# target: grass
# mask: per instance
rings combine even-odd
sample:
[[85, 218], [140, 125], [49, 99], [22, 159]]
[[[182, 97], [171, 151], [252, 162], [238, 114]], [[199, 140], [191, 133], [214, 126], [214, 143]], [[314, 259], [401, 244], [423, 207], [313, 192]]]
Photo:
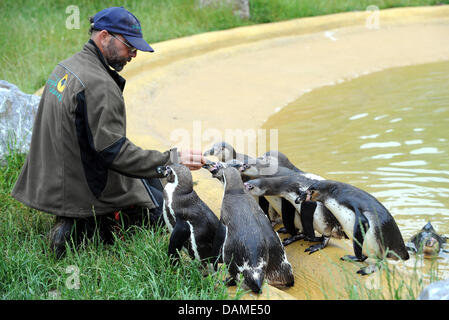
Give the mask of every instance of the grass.
[[[0, 299], [178, 299], [232, 299], [227, 292], [227, 288], [223, 281], [227, 270], [223, 267], [215, 274], [203, 276], [201, 264], [184, 255], [177, 266], [172, 265], [168, 256], [169, 235], [164, 228], [151, 229], [136, 227], [132, 230], [123, 230], [120, 238], [111, 245], [106, 245], [94, 238], [86, 242], [77, 250], [69, 250], [63, 259], [57, 260], [49, 250], [47, 234], [53, 223], [54, 217], [28, 208], [12, 199], [9, 195], [26, 156], [15, 152], [11, 146], [6, 157], [8, 165], [2, 167], [0, 175], [0, 253]], [[240, 297], [243, 291], [237, 291], [236, 299]], [[79, 281], [79, 289], [74, 288]]]
[[[222, 279], [226, 270], [203, 278], [198, 262], [185, 257], [177, 267], [171, 266], [167, 255], [168, 235], [163, 229], [151, 230], [141, 228], [124, 232], [124, 239], [116, 242], [112, 245], [104, 245], [94, 238], [78, 251], [69, 250], [67, 256], [61, 260], [55, 260], [49, 250], [48, 240], [46, 236], [52, 225], [54, 217], [26, 207], [9, 196], [25, 159], [25, 155], [15, 152], [14, 143], [10, 143], [9, 152], [0, 164], [0, 299], [7, 299], [225, 299], [229, 297]], [[370, 5], [377, 5], [380, 9], [405, 6], [433, 5], [449, 1], [419, 0], [360, 1], [350, 0], [319, 1], [315, 0], [251, 0], [251, 20], [243, 20], [233, 15], [228, 7], [197, 9], [196, 0], [104, 1], [80, 0], [76, 2], [80, 12], [80, 29], [66, 29], [67, 7], [75, 3], [71, 0], [2, 0], [0, 4], [2, 15], [0, 22], [0, 45], [2, 52], [0, 59], [0, 78], [16, 84], [24, 92], [33, 93], [43, 85], [56, 63], [79, 51], [88, 38], [88, 17], [108, 6], [123, 5], [141, 20], [144, 37], [151, 43], [199, 33], [255, 24], [348, 11], [363, 10]], [[360, 290], [350, 286], [347, 290], [351, 298], [367, 298]], [[403, 298], [393, 292], [381, 298]], [[72, 284], [76, 284], [79, 278], [79, 289], [73, 288]], [[71, 271], [72, 265], [79, 273]], [[237, 298], [242, 294], [238, 291]]]
[[[248, 25], [272, 22], [302, 17], [322, 15], [355, 10], [364, 11], [370, 5], [376, 5], [381, 9], [393, 7], [432, 5], [449, 2], [449, 0], [338, 0], [327, 1], [307, 0], [251, 0], [251, 20], [243, 20], [233, 15], [229, 7], [198, 9], [198, 0], [154, 0], [148, 1], [130, 0], [96, 1], [80, 0], [75, 3], [71, 0], [2, 0], [0, 4], [2, 15], [0, 22], [0, 45], [2, 52], [0, 59], [0, 78], [18, 85], [21, 90], [27, 93], [32, 93], [43, 86], [48, 76], [56, 64], [80, 50], [88, 38], [88, 18], [105, 7], [122, 5], [133, 13], [141, 20], [144, 37], [151, 43], [205, 32], [225, 29]], [[66, 13], [66, 8], [74, 3], [79, 9], [79, 29], [67, 29], [66, 22], [72, 12]]]

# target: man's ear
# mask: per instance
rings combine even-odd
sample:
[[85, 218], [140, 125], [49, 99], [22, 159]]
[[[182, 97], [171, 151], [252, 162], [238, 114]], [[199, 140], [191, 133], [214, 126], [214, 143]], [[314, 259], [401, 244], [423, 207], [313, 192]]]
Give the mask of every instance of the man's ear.
[[101, 30], [92, 35], [91, 39], [93, 40], [102, 53], [103, 55], [104, 53], [104, 52], [103, 48], [106, 47], [109, 41], [109, 34], [107, 30]]

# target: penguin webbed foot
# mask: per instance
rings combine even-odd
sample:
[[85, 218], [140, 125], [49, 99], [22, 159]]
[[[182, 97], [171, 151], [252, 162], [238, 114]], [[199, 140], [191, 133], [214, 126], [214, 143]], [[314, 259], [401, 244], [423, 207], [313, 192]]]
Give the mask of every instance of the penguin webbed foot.
[[288, 233], [286, 228], [284, 227], [280, 228], [277, 230], [277, 233], [282, 234], [287, 234]]
[[325, 248], [326, 247], [328, 243], [330, 238], [322, 236], [321, 239], [321, 243], [313, 245], [306, 249], [305, 248], [305, 252], [309, 252], [309, 255], [315, 252]]
[[324, 241], [324, 237], [323, 236], [319, 237], [313, 236], [304, 236], [304, 240], [311, 242], [322, 242]]
[[282, 243], [284, 247], [290, 244], [299, 240], [301, 240], [305, 238], [305, 235], [303, 234], [298, 234], [284, 239], [282, 242]]
[[340, 260], [344, 261], [361, 262], [365, 261], [368, 257], [367, 256], [363, 256], [359, 258], [355, 256], [351, 255], [346, 255], [340, 258]]
[[357, 274], [364, 275], [368, 275], [373, 273], [377, 271], [378, 267], [374, 264], [362, 268], [357, 271]]

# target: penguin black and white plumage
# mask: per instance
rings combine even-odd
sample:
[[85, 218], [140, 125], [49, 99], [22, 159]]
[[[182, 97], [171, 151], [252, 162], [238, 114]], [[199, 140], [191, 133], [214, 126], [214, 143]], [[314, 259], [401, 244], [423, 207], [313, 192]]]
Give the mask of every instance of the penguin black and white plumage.
[[238, 153], [231, 144], [223, 141], [222, 142], [218, 142], [213, 145], [210, 149], [206, 150], [203, 154], [205, 156], [210, 156], [212, 155], [218, 158], [222, 162], [227, 162], [233, 159], [237, 159], [241, 162], [250, 162], [255, 159], [245, 154]]
[[[287, 176], [293, 173], [303, 172], [298, 169], [293, 170], [286, 167], [280, 166], [278, 159], [282, 159], [283, 163], [294, 167], [282, 153], [275, 151], [268, 151], [271, 153], [276, 155], [281, 154], [280, 158], [270, 156], [267, 153], [260, 157], [253, 163], [243, 163], [239, 168], [243, 181], [246, 182], [251, 179], [254, 179], [262, 177]], [[273, 227], [282, 221], [288, 221], [284, 225], [286, 229], [282, 229], [282, 232], [289, 232], [293, 238], [296, 234], [293, 223], [295, 216], [295, 210], [294, 206], [280, 196], [256, 196], [253, 192], [253, 196], [258, 200], [259, 204], [272, 223]]]
[[[325, 179], [317, 175], [305, 172], [295, 167], [288, 159], [285, 155], [277, 151], [271, 151], [258, 159], [258, 162], [254, 165], [244, 164], [240, 170], [243, 175], [247, 175], [254, 179], [261, 179], [270, 181], [265, 179], [273, 179], [271, 184], [269, 193], [264, 196], [270, 202], [273, 207], [277, 208], [278, 213], [282, 218], [284, 228], [279, 229], [278, 232], [289, 233], [291, 236], [284, 240], [282, 244], [287, 245], [297, 240], [304, 239], [311, 241], [319, 241], [314, 234], [314, 222], [315, 211], [317, 211], [315, 222], [321, 221], [319, 230], [326, 235], [321, 241], [321, 243], [310, 247], [308, 251], [312, 253], [326, 246], [332, 233], [325, 226], [326, 224], [335, 225], [330, 215], [322, 207], [310, 202], [302, 202], [298, 205], [294, 202], [298, 197], [297, 188], [304, 190], [315, 181], [323, 180]], [[335, 228], [334, 237], [340, 237], [344, 234]], [[302, 234], [297, 234], [297, 229], [302, 230]], [[258, 193], [254, 189], [251, 193], [255, 195]], [[330, 219], [324, 220], [322, 220], [326, 217]], [[272, 174], [267, 174], [270, 170]], [[285, 165], [289, 167], [281, 166]]]
[[222, 260], [228, 265], [231, 278], [234, 283], [244, 276], [243, 284], [256, 293], [260, 293], [264, 278], [270, 285], [279, 286], [291, 286], [295, 283], [291, 265], [288, 261], [284, 248], [279, 237], [272, 228], [270, 222], [255, 200], [244, 188], [239, 172], [233, 166], [216, 170], [210, 170], [224, 185], [224, 194], [222, 204], [220, 220], [226, 228], [226, 234], [222, 249]]
[[[370, 255], [382, 259], [386, 256], [387, 258], [407, 260], [409, 256], [400, 231], [394, 219], [388, 210], [374, 197], [370, 194], [352, 185], [341, 182], [328, 180], [314, 182], [307, 190], [307, 200], [318, 201], [323, 203], [333, 214], [340, 223], [348, 237], [353, 240], [353, 245], [355, 256], [346, 256], [346, 258], [357, 261], [363, 261]], [[370, 265], [369, 267], [360, 269], [357, 273], [364, 274], [368, 274], [376, 271]]]
[[441, 235], [436, 232], [432, 225], [430, 220], [419, 232], [412, 237], [410, 239], [406, 246], [408, 250], [418, 254], [423, 254], [425, 258], [431, 258], [437, 256], [442, 251], [448, 253], [448, 250], [443, 249], [443, 245], [447, 242], [447, 237]]
[[[245, 186], [251, 194], [260, 196], [264, 195], [267, 196], [271, 195], [280, 196], [295, 207], [294, 222], [286, 221], [285, 223], [288, 233], [297, 232], [291, 229], [292, 222], [296, 230], [299, 229], [300, 234], [294, 234], [283, 242], [284, 246], [300, 239], [305, 239], [309, 241], [321, 241], [321, 243], [307, 248], [306, 252], [312, 253], [317, 251], [326, 247], [331, 237], [339, 239], [343, 238], [347, 238], [341, 226], [334, 216], [325, 206], [318, 202], [304, 201], [296, 202], [299, 195], [298, 190], [306, 190], [315, 180], [311, 180], [299, 174], [299, 175], [282, 176], [261, 178], [256, 179], [245, 182]], [[321, 238], [315, 237], [315, 231], [321, 234]], [[283, 213], [284, 218], [287, 215]], [[288, 215], [287, 218], [292, 218]]]
[[164, 202], [163, 217], [170, 232], [169, 255], [178, 259], [178, 253], [184, 246], [188, 251], [190, 256], [195, 259], [205, 262], [210, 262], [215, 263], [219, 254], [224, 239], [225, 231], [224, 227], [217, 217], [212, 211], [199, 197], [193, 188], [192, 176], [189, 169], [185, 166], [176, 164], [158, 168], [158, 171], [167, 178], [167, 183], [164, 189]]
[[[225, 167], [226, 166], [234, 166], [239, 168], [243, 168], [244, 164], [251, 164], [256, 162], [257, 160], [245, 154], [238, 153], [231, 144], [223, 141], [214, 144], [210, 149], [206, 150], [203, 154], [205, 156], [214, 156], [218, 158], [220, 162], [226, 163]], [[273, 208], [270, 207], [270, 203], [263, 197], [258, 197], [254, 199], [259, 203], [259, 205], [268, 216], [272, 212], [274, 212]], [[242, 180], [244, 181], [249, 180], [249, 177], [242, 175]]]
[[270, 159], [276, 159], [277, 162], [279, 166], [287, 168], [297, 172], [303, 172], [303, 171], [296, 167], [288, 158], [285, 154], [279, 151], [275, 150], [270, 150], [257, 159], [261, 160], [270, 161]]

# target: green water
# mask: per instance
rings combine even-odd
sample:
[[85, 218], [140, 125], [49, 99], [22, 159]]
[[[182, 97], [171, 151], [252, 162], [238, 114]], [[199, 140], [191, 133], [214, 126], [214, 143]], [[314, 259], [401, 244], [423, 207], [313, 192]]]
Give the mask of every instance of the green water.
[[279, 148], [302, 170], [318, 174], [326, 178], [349, 183], [369, 192], [381, 201], [394, 217], [406, 241], [430, 220], [437, 231], [449, 236], [449, 61], [408, 67], [395, 68], [360, 77], [353, 80], [311, 91], [269, 118], [262, 128], [279, 130]]

